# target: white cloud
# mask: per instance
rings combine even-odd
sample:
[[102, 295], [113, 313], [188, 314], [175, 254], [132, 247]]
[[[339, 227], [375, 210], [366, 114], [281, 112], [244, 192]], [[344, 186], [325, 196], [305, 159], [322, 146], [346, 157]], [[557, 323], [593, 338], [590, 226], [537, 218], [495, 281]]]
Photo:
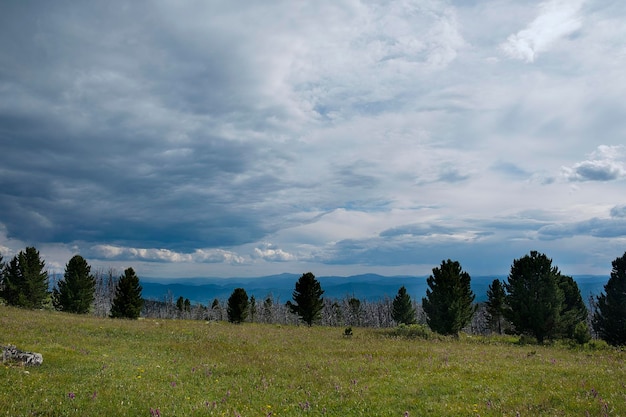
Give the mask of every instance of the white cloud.
[[243, 264], [247, 262], [246, 258], [239, 255], [235, 252], [225, 250], [221, 249], [198, 249], [191, 255], [194, 262], [207, 263], [222, 263], [234, 265], [238, 265]]
[[297, 259], [294, 255], [274, 246], [270, 243], [264, 243], [260, 248], [258, 247], [254, 248], [254, 257], [263, 259], [267, 261], [280, 262], [293, 261]]
[[589, 154], [589, 159], [575, 164], [571, 167], [563, 167], [562, 174], [566, 180], [574, 182], [581, 181], [609, 181], [626, 178], [626, 161], [624, 158], [626, 148], [622, 145], [614, 146], [600, 145], [597, 150]]
[[88, 252], [88, 256], [98, 259], [119, 260], [131, 260], [153, 262], [178, 263], [187, 263], [191, 262], [206, 263], [216, 263], [239, 264], [244, 263], [246, 259], [233, 252], [220, 249], [198, 249], [191, 253], [183, 253], [165, 249], [152, 249], [124, 247], [104, 244], [92, 246]]
[[585, 0], [551, 0], [539, 4], [540, 11], [538, 16], [524, 29], [508, 37], [501, 47], [505, 54], [512, 58], [534, 63], [539, 53], [547, 51], [554, 43], [580, 29], [582, 25], [582, 18], [579, 12]]

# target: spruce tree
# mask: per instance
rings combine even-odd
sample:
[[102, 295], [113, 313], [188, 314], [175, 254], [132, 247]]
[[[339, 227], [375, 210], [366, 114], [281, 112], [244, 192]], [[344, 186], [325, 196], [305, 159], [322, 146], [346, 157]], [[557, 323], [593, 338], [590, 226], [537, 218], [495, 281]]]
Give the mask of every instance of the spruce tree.
[[401, 286], [392, 304], [392, 316], [393, 320], [400, 324], [407, 324], [407, 325], [416, 323], [416, 312], [413, 307], [410, 295], [408, 295], [406, 288], [403, 286]]
[[502, 322], [504, 318], [504, 314], [506, 303], [506, 293], [502, 282], [498, 279], [494, 279], [487, 289], [487, 297], [486, 308], [488, 315], [488, 321], [492, 330], [496, 330], [498, 334], [502, 334]]
[[91, 306], [95, 297], [95, 288], [96, 282], [95, 278], [91, 273], [91, 267], [81, 255], [76, 255], [70, 259], [65, 268], [64, 277], [58, 284], [58, 289], [54, 289], [54, 300], [57, 307], [62, 311], [73, 313], [83, 314], [89, 312]]
[[470, 322], [477, 308], [473, 303], [475, 297], [470, 286], [471, 277], [467, 272], [463, 271], [459, 262], [449, 260], [441, 262], [441, 266], [433, 269], [433, 273], [427, 280], [428, 287], [426, 297], [422, 300], [424, 312], [427, 316], [427, 323], [433, 331], [446, 335], [455, 335]]
[[530, 254], [514, 261], [505, 287], [507, 292], [507, 306], [506, 315], [519, 333], [529, 333], [534, 335], [539, 343], [543, 343], [544, 339], [556, 336], [560, 328], [560, 319], [565, 295], [559, 287], [560, 275], [558, 268], [552, 266], [552, 261], [545, 254], [541, 254], [536, 251], [531, 251]]
[[608, 281], [604, 288], [604, 292], [597, 297], [597, 308], [593, 317], [593, 327], [600, 337], [608, 343], [615, 346], [621, 346], [626, 345], [626, 252], [624, 255], [615, 259], [612, 263], [612, 270]]
[[322, 295], [324, 293], [319, 282], [311, 272], [309, 272], [302, 275], [296, 283], [294, 292], [292, 293], [295, 304], [287, 301], [287, 305], [293, 314], [297, 314], [307, 325], [312, 326], [312, 324], [320, 319], [322, 309], [324, 305]]
[[41, 259], [38, 251], [33, 247], [27, 247], [24, 251], [20, 251], [9, 263], [4, 270], [3, 288], [1, 296], [6, 300], [8, 304], [28, 308], [42, 308], [47, 301], [49, 301], [48, 274], [45, 270], [45, 262]]
[[228, 321], [232, 323], [241, 323], [245, 321], [248, 315], [249, 311], [249, 301], [248, 296], [246, 292], [243, 288], [235, 288], [232, 293], [228, 300], [227, 309], [227, 313]]
[[579, 287], [572, 277], [564, 275], [559, 275], [558, 280], [559, 288], [563, 295], [563, 302], [560, 313], [559, 322], [559, 334], [564, 337], [571, 339], [575, 338], [575, 331], [577, 326], [581, 323], [586, 323], [588, 315], [588, 310], [582, 298]]
[[139, 283], [139, 279], [132, 268], [127, 268], [124, 273], [120, 278], [117, 284], [115, 297], [112, 304], [110, 316], [113, 318], [120, 318], [137, 319], [140, 315], [143, 304], [143, 300], [141, 295], [142, 289]]
[[184, 297], [181, 296], [177, 299], [176, 306], [179, 312], [183, 312], [184, 308]]

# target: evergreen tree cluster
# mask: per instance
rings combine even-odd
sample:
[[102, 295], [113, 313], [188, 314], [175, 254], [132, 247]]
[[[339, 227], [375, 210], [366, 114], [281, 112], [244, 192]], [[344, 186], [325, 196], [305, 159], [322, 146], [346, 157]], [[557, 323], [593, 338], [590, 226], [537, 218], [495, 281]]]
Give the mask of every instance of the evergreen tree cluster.
[[[547, 256], [532, 250], [527, 256], [514, 260], [506, 281], [493, 280], [487, 291], [487, 301], [484, 306], [490, 328], [497, 333], [508, 332], [531, 335], [541, 344], [547, 339], [568, 338], [584, 344], [591, 336], [587, 323], [588, 319], [597, 335], [612, 345], [626, 345], [626, 253], [612, 262], [612, 271], [603, 293], [591, 299], [592, 311], [590, 316], [574, 278], [562, 274]], [[27, 247], [7, 262], [0, 253], [0, 296], [7, 304], [27, 308], [41, 308], [51, 305], [62, 311], [79, 314], [84, 314], [92, 311], [98, 283], [91, 271], [91, 267], [83, 257], [75, 255], [67, 264], [62, 278], [51, 292], [48, 273], [38, 251], [33, 247]], [[434, 269], [427, 280], [428, 289], [421, 305], [425, 321], [433, 331], [446, 335], [456, 335], [471, 323], [478, 306], [474, 303], [475, 297], [470, 286], [470, 275], [463, 270], [459, 262], [447, 259]], [[320, 321], [324, 312], [324, 323], [336, 325], [341, 323], [327, 320], [330, 313], [349, 325], [360, 325], [364, 307], [356, 297], [346, 299], [344, 308], [335, 301], [322, 298], [324, 292], [319, 282], [310, 271], [298, 278], [290, 301], [283, 305], [287, 312], [309, 326]], [[138, 319], [144, 305], [139, 278], [131, 267], [115, 282], [110, 271], [111, 304], [110, 317]], [[258, 307], [254, 297], [249, 297], [244, 288], [235, 288], [224, 309], [216, 298], [210, 310], [225, 311], [230, 322], [241, 323], [249, 318], [254, 322], [257, 309], [262, 321], [274, 320], [277, 306], [269, 295]], [[414, 304], [403, 285], [388, 307], [389, 319], [398, 324], [410, 325], [418, 322], [418, 305]], [[191, 301], [180, 296], [175, 304], [179, 313], [191, 313]]]
[[[33, 247], [28, 247], [16, 255], [6, 264], [0, 253], [0, 296], [7, 304], [25, 308], [43, 308], [51, 303], [58, 310], [71, 313], [82, 314], [88, 313], [92, 310], [95, 298], [97, 282], [91, 271], [91, 267], [81, 255], [74, 255], [66, 265], [63, 277], [50, 292], [49, 272], [45, 269], [45, 262], [41, 258], [40, 253]], [[111, 309], [111, 317], [135, 318], [139, 317], [143, 303], [139, 281], [132, 268], [128, 268], [115, 287], [115, 294]]]
[[27, 308], [42, 308], [50, 300], [48, 273], [45, 269], [45, 263], [41, 258], [39, 252], [33, 247], [28, 247], [16, 255], [7, 263], [2, 265], [1, 281], [0, 288], [0, 296], [10, 305]]

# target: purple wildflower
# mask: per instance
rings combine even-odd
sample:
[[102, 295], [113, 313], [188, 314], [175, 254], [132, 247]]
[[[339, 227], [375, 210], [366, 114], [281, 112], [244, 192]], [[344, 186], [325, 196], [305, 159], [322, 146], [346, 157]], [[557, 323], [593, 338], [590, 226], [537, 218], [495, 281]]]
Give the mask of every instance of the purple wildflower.
[[69, 392], [68, 394], [68, 398], [70, 399], [74, 399], [75, 397], [75, 393], [73, 392]]

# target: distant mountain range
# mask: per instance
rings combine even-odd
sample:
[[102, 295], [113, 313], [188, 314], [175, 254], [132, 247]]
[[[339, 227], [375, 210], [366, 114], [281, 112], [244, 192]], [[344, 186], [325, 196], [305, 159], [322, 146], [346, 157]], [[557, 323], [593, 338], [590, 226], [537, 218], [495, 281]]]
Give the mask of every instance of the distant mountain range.
[[[301, 274], [283, 274], [251, 278], [191, 278], [169, 279], [143, 278], [141, 281], [143, 298], [163, 301], [170, 293], [174, 300], [181, 296], [188, 299], [193, 303], [209, 304], [215, 299], [226, 300], [235, 288], [244, 288], [249, 296], [254, 296], [259, 302], [270, 295], [276, 300], [283, 302], [291, 300], [295, 284]], [[426, 296], [427, 276], [381, 276], [374, 273], [344, 277], [335, 276], [317, 277], [324, 291], [324, 297], [338, 299], [353, 297], [369, 301], [377, 301], [387, 297], [393, 299], [401, 286], [405, 286], [413, 299], [419, 302]], [[608, 276], [581, 275], [573, 277], [579, 286], [583, 298], [586, 303], [590, 294], [597, 295], [604, 290], [604, 286], [608, 280]], [[476, 295], [476, 302], [485, 301], [488, 287], [494, 279], [506, 280], [505, 276], [478, 276], [471, 279], [472, 289]]]

